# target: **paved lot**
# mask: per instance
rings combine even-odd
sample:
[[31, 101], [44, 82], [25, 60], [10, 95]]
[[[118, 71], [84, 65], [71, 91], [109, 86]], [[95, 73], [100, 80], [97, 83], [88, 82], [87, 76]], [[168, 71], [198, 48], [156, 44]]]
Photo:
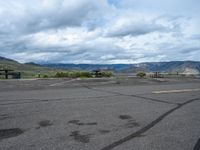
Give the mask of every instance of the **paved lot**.
[[35, 80], [14, 80], [0, 81], [0, 150], [96, 150], [190, 150], [199, 150], [200, 146], [200, 79], [154, 79], [145, 79], [125, 78], [123, 79], [57, 79]]

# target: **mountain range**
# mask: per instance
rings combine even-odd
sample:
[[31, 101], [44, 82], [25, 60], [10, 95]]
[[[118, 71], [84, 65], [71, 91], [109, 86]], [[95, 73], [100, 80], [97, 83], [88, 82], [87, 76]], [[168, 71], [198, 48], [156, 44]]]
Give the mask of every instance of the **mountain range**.
[[200, 62], [194, 61], [172, 61], [170, 62], [152, 62], [133, 64], [43, 64], [43, 66], [54, 68], [64, 69], [71, 70], [85, 70], [89, 71], [99, 69], [104, 70], [108, 70], [116, 72], [127, 73], [135, 73], [139, 71], [152, 72], [174, 73], [177, 72], [187, 74], [199, 74], [200, 72]]
[[155, 71], [166, 73], [173, 73], [177, 72], [187, 74], [200, 74], [200, 62], [198, 61], [180, 61], [160, 62], [147, 62], [135, 64], [61, 64], [57, 63], [49, 64], [39, 64], [31, 62], [23, 64], [18, 62], [14, 60], [3, 57], [0, 56], [0, 69], [2, 68], [6, 68], [13, 69], [18, 71], [27, 72], [44, 72], [48, 73], [49, 71], [52, 72], [56, 70], [58, 71], [65, 70], [81, 70], [90, 71], [99, 69], [104, 70], [112, 71], [118, 73], [135, 73], [140, 71], [151, 72], [157, 72]]

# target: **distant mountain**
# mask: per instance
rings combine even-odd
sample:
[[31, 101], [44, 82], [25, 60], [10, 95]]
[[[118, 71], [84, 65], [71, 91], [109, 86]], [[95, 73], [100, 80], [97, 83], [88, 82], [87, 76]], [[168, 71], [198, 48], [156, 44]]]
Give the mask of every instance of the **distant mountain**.
[[135, 73], [140, 71], [151, 72], [157, 72], [155, 71], [166, 73], [176, 73], [176, 72], [188, 74], [200, 74], [200, 62], [194, 61], [181, 61], [161, 62], [150, 62], [134, 64], [37, 64], [33, 62], [22, 64], [14, 60], [2, 57], [0, 57], [0, 69], [5, 68], [11, 69], [22, 72], [26, 75], [34, 75], [39, 73], [44, 74], [51, 74], [56, 72], [54, 71], [73, 70], [81, 70], [90, 71], [99, 69], [104, 70], [112, 71], [118, 73]]
[[30, 65], [35, 66], [42, 67], [42, 65], [32, 62], [27, 62], [29, 63], [25, 63], [25, 65]]
[[70, 70], [85, 70], [90, 71], [99, 69], [104, 70], [110, 70], [116, 72], [118, 72], [130, 69], [131, 68], [135, 65], [132, 64], [43, 64], [43, 66], [47, 67], [51, 67], [56, 68]]
[[115, 72], [128, 73], [134, 73], [139, 71], [152, 72], [157, 72], [155, 71], [166, 73], [173, 73], [175, 72], [184, 73], [199, 74], [200, 72], [200, 62], [192, 61], [172, 61], [170, 62], [151, 62], [135, 64], [45, 64], [42, 66], [57, 68], [71, 70], [85, 70], [89, 71], [99, 69], [106, 70], [110, 70]]
[[188, 73], [195, 74], [199, 74], [200, 72], [200, 62], [190, 61], [172, 61], [170, 62], [160, 62], [144, 63], [136, 64], [136, 66], [142, 69], [150, 72], [154, 72], [156, 71], [168, 73], [173, 72], [178, 72], [188, 74]]
[[14, 60], [3, 57], [0, 56], [0, 61], [8, 61], [17, 62]]

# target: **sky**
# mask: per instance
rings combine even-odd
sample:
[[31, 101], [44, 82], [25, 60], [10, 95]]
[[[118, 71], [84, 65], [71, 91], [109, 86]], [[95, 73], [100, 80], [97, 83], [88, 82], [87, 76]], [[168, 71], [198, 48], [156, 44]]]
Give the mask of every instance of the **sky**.
[[43, 63], [73, 63], [78, 64], [82, 63], [89, 64], [128, 64], [144, 62], [175, 61], [191, 60], [196, 61], [200, 61], [200, 8], [200, 0], [30, 0], [0, 0], [0, 56], [14, 59], [22, 63], [28, 62]]

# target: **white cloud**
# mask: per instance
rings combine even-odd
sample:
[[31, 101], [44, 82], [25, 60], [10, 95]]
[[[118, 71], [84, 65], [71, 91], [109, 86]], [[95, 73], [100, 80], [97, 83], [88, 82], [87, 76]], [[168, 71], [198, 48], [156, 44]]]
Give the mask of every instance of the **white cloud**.
[[[147, 2], [143, 0], [139, 2], [135, 0], [123, 0], [125, 1], [114, 0], [108, 2], [104, 0], [95, 1], [91, 0], [76, 0], [72, 1], [64, 0], [37, 0], [33, 1], [19, 0], [8, 0], [6, 1], [0, 1], [0, 55], [7, 57], [13, 58], [22, 62], [27, 62], [31, 61], [43, 63], [47, 62], [56, 63], [62, 62], [63, 63], [133, 63], [147, 61], [188, 60], [186, 59], [199, 60], [196, 55], [200, 53], [199, 49], [200, 45], [199, 37], [200, 33], [199, 26], [200, 19], [193, 11], [193, 9], [185, 10], [182, 8], [196, 8], [199, 2], [195, 0], [185, 3], [179, 0], [171, 0], [166, 2], [162, 2], [157, 0], [151, 0]], [[148, 4], [154, 6], [151, 8], [147, 7]], [[168, 7], [172, 5], [174, 7]]]

